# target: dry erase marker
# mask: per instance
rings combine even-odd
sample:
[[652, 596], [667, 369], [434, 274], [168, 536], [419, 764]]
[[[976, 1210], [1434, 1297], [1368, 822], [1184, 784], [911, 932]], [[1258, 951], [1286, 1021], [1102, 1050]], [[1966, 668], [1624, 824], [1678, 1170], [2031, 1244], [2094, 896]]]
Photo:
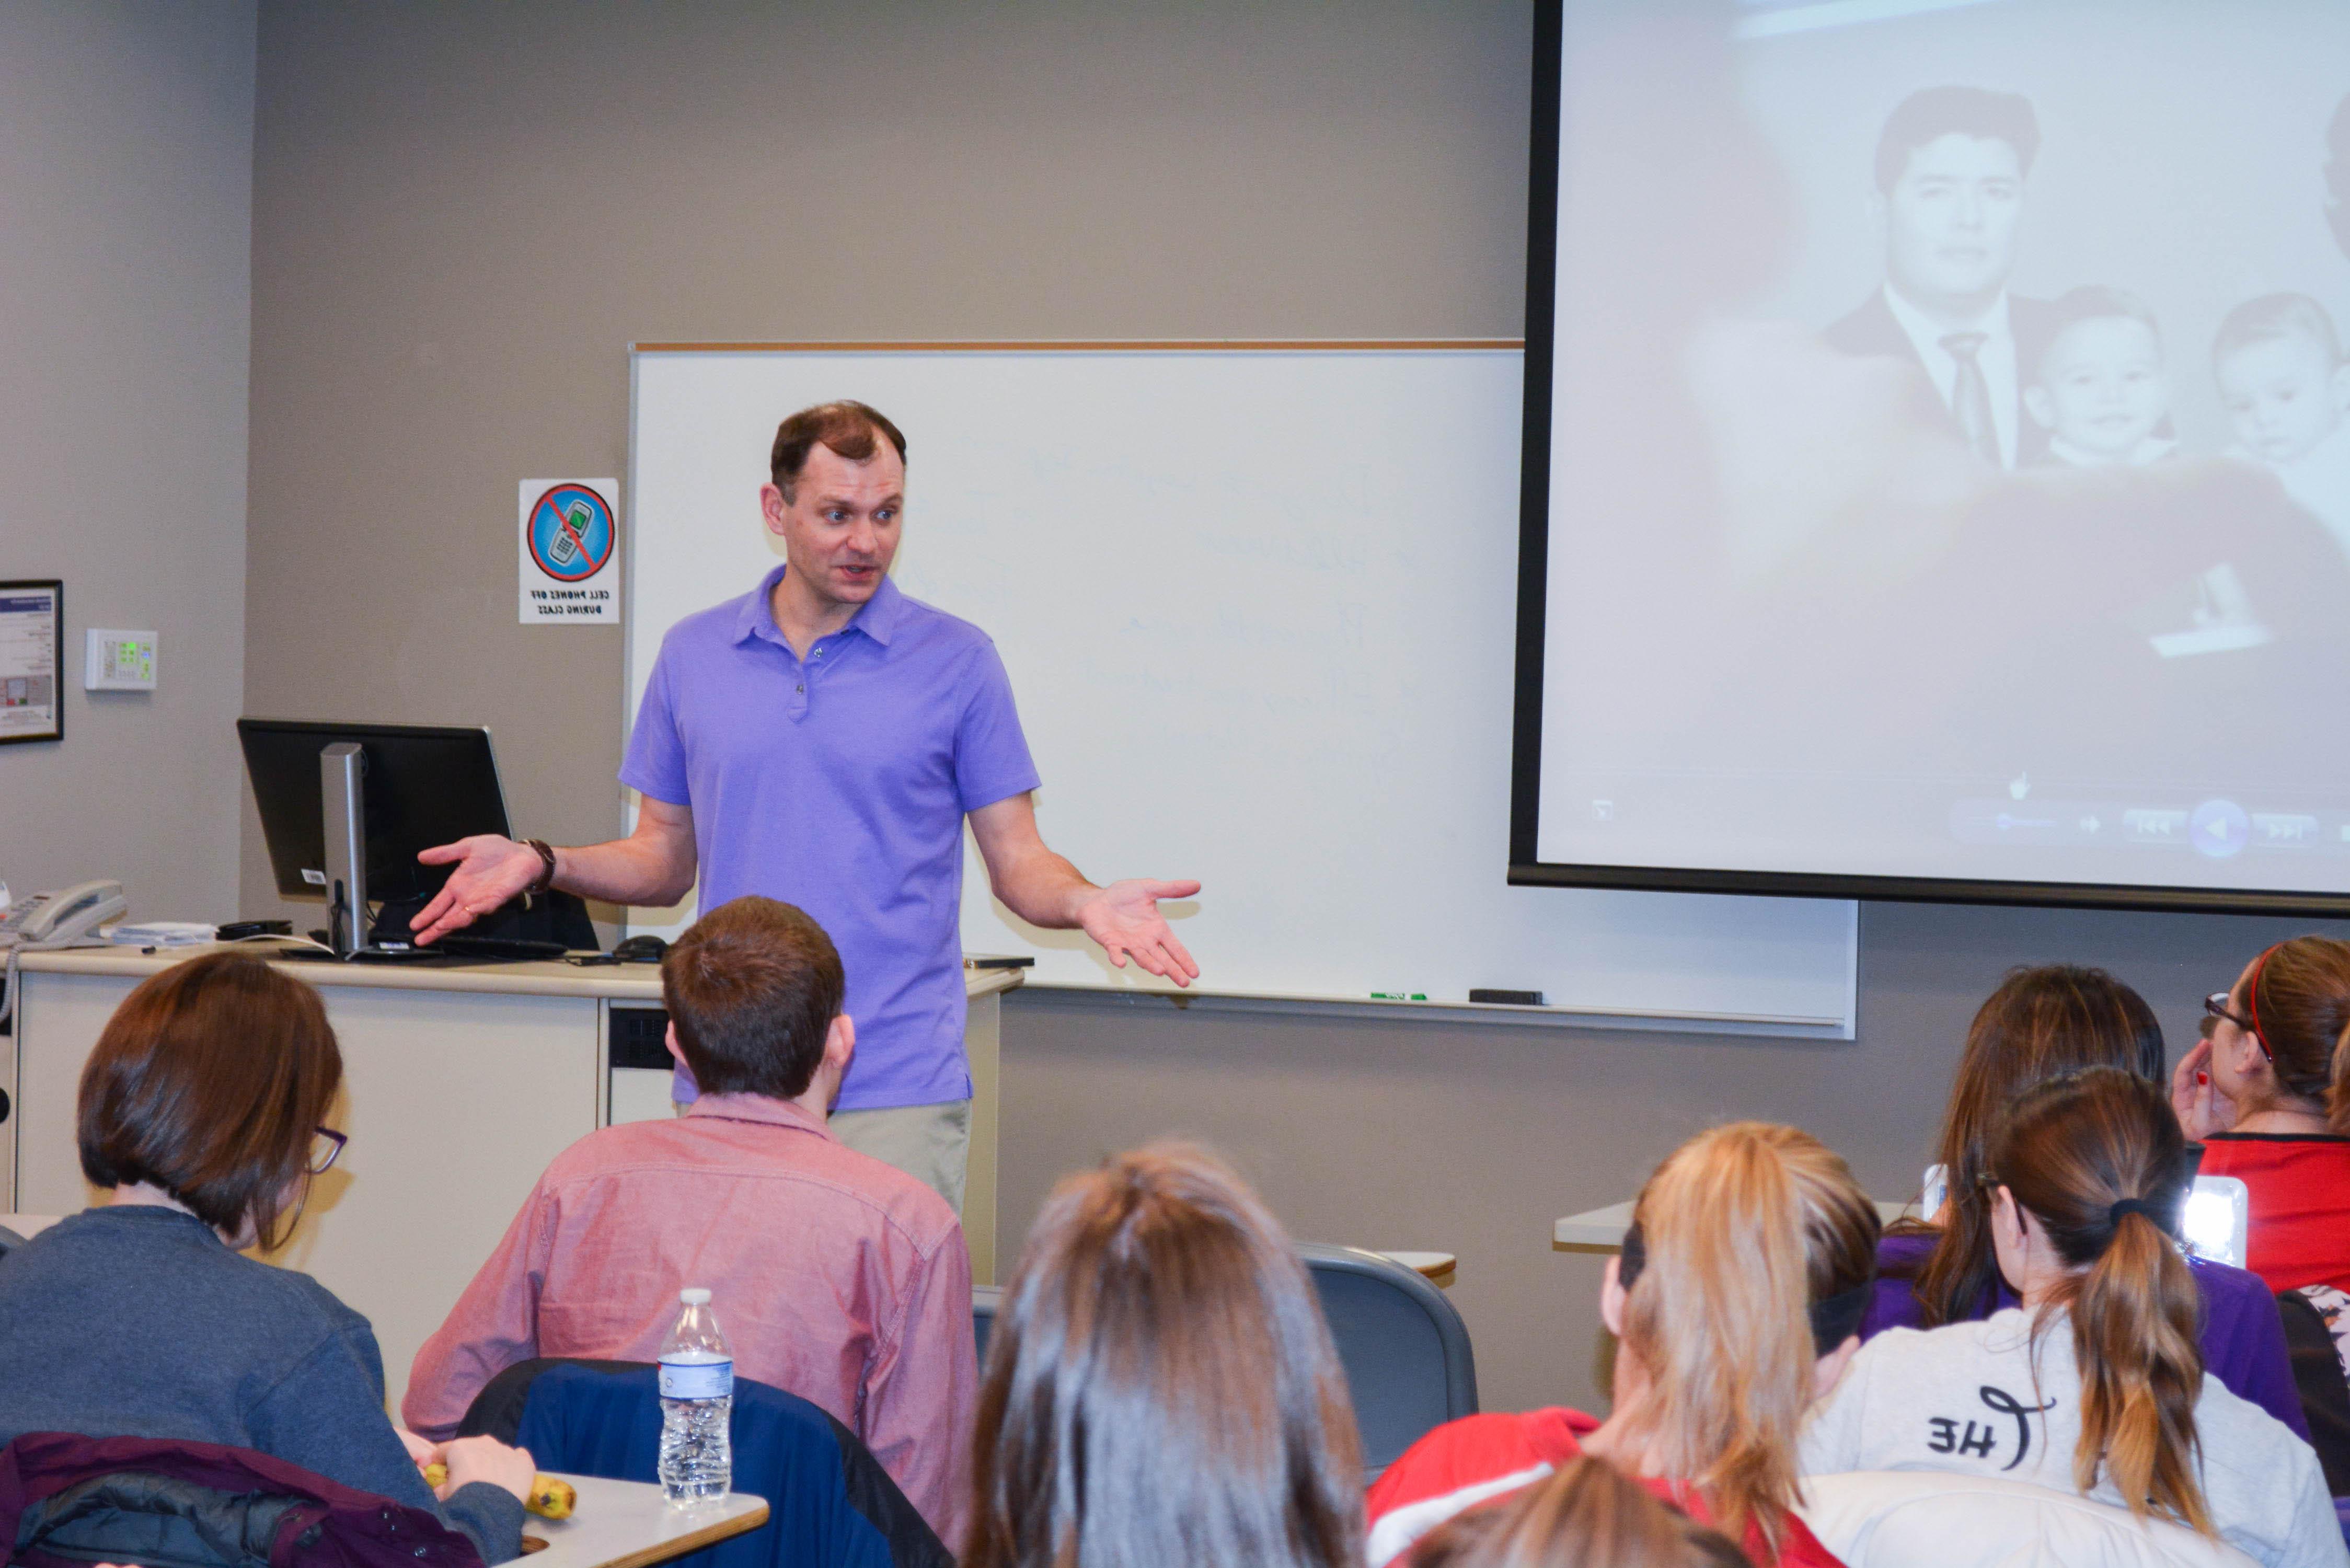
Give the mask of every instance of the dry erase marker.
[[1369, 992], [1371, 999], [1378, 1000], [1424, 1002], [1428, 1000], [1427, 993], [1393, 991]]

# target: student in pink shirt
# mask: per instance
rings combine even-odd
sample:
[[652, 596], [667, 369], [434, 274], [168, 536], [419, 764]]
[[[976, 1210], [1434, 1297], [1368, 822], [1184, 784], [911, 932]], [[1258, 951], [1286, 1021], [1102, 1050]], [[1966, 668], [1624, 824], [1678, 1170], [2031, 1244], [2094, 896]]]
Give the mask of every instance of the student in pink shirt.
[[741, 1374], [820, 1405], [863, 1439], [943, 1540], [959, 1539], [966, 1513], [976, 1375], [969, 1254], [954, 1211], [923, 1182], [841, 1145], [827, 1128], [827, 1113], [855, 1050], [839, 958], [823, 929], [797, 908], [744, 896], [702, 917], [668, 952], [661, 968], [671, 1050], [700, 1083], [702, 1096], [678, 1119], [619, 1125], [588, 1135], [555, 1159], [443, 1325], [418, 1353], [401, 1412], [418, 1433], [450, 1434], [480, 1388], [506, 1366], [541, 1355], [653, 1361], [683, 1286], [710, 1287]]

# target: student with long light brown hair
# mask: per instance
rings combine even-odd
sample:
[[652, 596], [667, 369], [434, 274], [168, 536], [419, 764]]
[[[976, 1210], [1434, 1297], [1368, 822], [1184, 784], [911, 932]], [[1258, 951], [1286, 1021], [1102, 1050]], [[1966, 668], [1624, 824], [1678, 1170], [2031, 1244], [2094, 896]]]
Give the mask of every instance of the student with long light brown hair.
[[[1947, 1195], [1933, 1215], [1891, 1226], [1880, 1245], [1877, 1292], [1862, 1328], [1864, 1341], [1889, 1327], [1933, 1327], [1982, 1317], [2020, 1303], [2000, 1272], [1991, 1238], [1991, 1190], [1984, 1181], [1991, 1142], [2009, 1108], [2033, 1086], [2071, 1072], [2095, 1066], [2117, 1067], [2158, 1084], [2166, 1071], [2164, 1037], [2151, 1009], [2135, 990], [2102, 969], [2052, 964], [2012, 970], [1979, 1008], [1970, 1026], [1953, 1080], [1934, 1158], [1943, 1169]], [[2207, 1371], [2304, 1437], [2307, 1429], [2272, 1289], [2254, 1273], [2199, 1258], [2191, 1265], [2202, 1299], [2200, 1342]]]
[[2312, 935], [2276, 944], [2249, 962], [2229, 992], [2207, 998], [2206, 1011], [2216, 1022], [2210, 1036], [2181, 1060], [2172, 1080], [2172, 1100], [2189, 1136], [2205, 1143], [2201, 1174], [2243, 1179], [2251, 1199], [2248, 1264], [2276, 1292], [2322, 1285], [2350, 1292], [2350, 941]]
[[1472, 1511], [1457, 1517], [1422, 1540], [1411, 1555], [1411, 1568], [1751, 1568], [1750, 1560], [1731, 1539], [1673, 1509], [1602, 1460], [1587, 1457], [1568, 1463], [1538, 1486], [1529, 1488], [1505, 1507]]
[[1422, 1535], [1454, 1515], [1520, 1491], [1587, 1452], [1607, 1459], [1690, 1514], [1735, 1540], [1760, 1568], [1832, 1568], [1838, 1563], [1792, 1511], [1800, 1499], [1796, 1437], [1806, 1408], [1835, 1382], [1851, 1355], [1874, 1274], [1879, 1218], [1840, 1157], [1794, 1127], [1751, 1122], [1721, 1127], [1690, 1140], [1665, 1161], [1640, 1191], [1620, 1256], [1609, 1262], [1601, 1299], [1602, 1318], [1617, 1337], [1612, 1411], [1605, 1421], [1564, 1408], [1465, 1417], [1428, 1434], [1385, 1471], [1367, 1497], [1372, 1568], [1396, 1561]]
[[2272, 1568], [2336, 1568], [2349, 1559], [2314, 1451], [2290, 1430], [2206, 1374], [2197, 1339], [2198, 1289], [2172, 1234], [2187, 1182], [2181, 1130], [2160, 1089], [2127, 1070], [2101, 1066], [2038, 1085], [2014, 1106], [1991, 1143], [1991, 1231], [2002, 1273], [2022, 1296], [2022, 1306], [1935, 1330], [1893, 1330], [1868, 1342], [1804, 1430], [1802, 1453], [1806, 1474], [1905, 1469], [1992, 1475], [2066, 1490], [2222, 1539]]
[[990, 1341], [974, 1441], [972, 1523], [960, 1563], [969, 1568], [1361, 1568], [1360, 1460], [1347, 1385], [1304, 1266], [1278, 1224], [1234, 1173], [1200, 1148], [1160, 1143], [1064, 1179], [1046, 1201], [1005, 1290]]

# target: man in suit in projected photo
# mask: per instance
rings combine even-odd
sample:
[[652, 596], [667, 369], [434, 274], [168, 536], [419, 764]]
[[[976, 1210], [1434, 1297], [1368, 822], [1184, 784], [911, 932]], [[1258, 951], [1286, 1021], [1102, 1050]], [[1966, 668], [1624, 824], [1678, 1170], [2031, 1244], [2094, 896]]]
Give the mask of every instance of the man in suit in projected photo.
[[1879, 292], [1822, 333], [1825, 342], [1847, 355], [1909, 358], [1925, 369], [1966, 444], [1982, 460], [2011, 470], [2045, 455], [2047, 432], [2022, 413], [2019, 396], [2054, 332], [2050, 304], [2009, 295], [2029, 175], [2041, 140], [2033, 108], [2023, 97], [1957, 85], [1918, 91], [1897, 107], [1883, 127], [1876, 157], [1877, 214], [1885, 243], [1886, 281]]
[[[1158, 907], [1198, 893], [1198, 882], [1130, 879], [1097, 887], [1040, 839], [1032, 794], [1039, 784], [995, 645], [980, 628], [902, 594], [888, 577], [903, 523], [906, 441], [893, 422], [865, 404], [841, 400], [805, 410], [782, 421], [774, 444], [762, 513], [787, 557], [754, 591], [685, 618], [668, 631], [644, 694], [619, 777], [642, 797], [635, 832], [622, 840], [567, 849], [482, 835], [424, 852], [426, 863], [457, 865], [444, 888], [412, 921], [426, 944], [530, 890], [552, 888], [622, 905], [672, 905], [697, 885], [703, 912], [751, 893], [788, 901], [814, 915], [840, 950], [858, 1045], [829, 1126], [842, 1142], [925, 1180], [961, 1210], [968, 1145], [971, 1083], [963, 1048], [965, 1002], [960, 940], [963, 821], [968, 818], [996, 898], [1035, 927], [1083, 929], [1110, 959], [1187, 986], [1200, 971]], [[698, 1094], [681, 1067], [675, 1097]]]

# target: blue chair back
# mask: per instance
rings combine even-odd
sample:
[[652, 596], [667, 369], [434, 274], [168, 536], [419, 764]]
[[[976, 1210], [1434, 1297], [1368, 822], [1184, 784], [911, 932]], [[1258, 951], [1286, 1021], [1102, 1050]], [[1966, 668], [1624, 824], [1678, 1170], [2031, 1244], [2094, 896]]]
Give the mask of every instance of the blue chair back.
[[1447, 1421], [1476, 1413], [1478, 1405], [1472, 1349], [1464, 1322], [1443, 1293], [1415, 1271], [1373, 1251], [1349, 1247], [1302, 1242], [1298, 1250], [1311, 1275], [1347, 1378], [1358, 1428], [1367, 1485], [1422, 1435]]
[[[860, 1441], [820, 1407], [773, 1386], [737, 1376], [731, 1421], [733, 1490], [766, 1498], [771, 1519], [758, 1529], [675, 1560], [683, 1568], [947, 1568], [952, 1558]], [[660, 1418], [655, 1366], [547, 1362], [528, 1380], [526, 1399], [513, 1439], [529, 1449], [540, 1469], [634, 1481], [656, 1481]]]
[[973, 1316], [978, 1364], [984, 1369], [993, 1324], [999, 1310], [1003, 1293], [1002, 1287], [993, 1286], [973, 1286]]

